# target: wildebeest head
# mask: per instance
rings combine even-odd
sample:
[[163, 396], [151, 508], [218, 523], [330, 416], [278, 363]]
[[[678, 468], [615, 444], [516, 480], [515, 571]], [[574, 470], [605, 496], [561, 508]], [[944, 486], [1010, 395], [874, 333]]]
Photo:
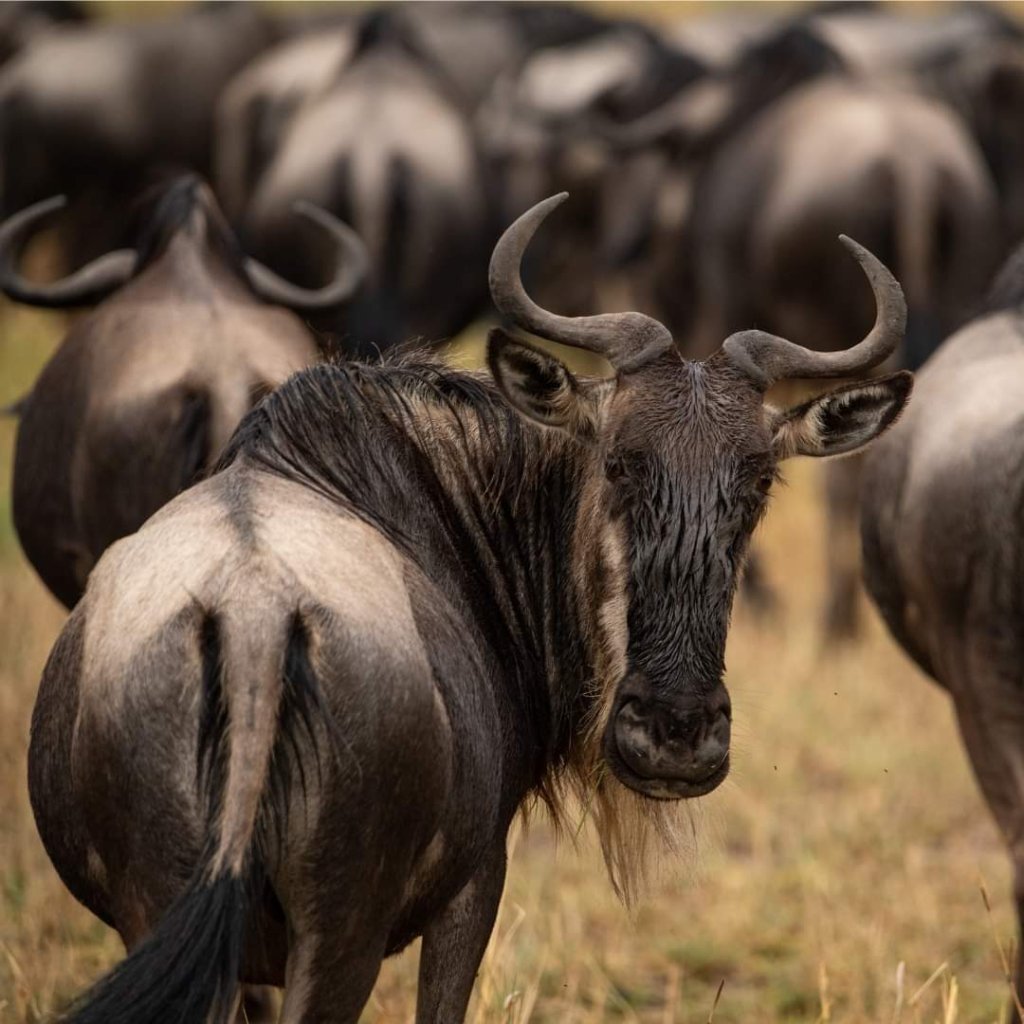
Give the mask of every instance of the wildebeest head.
[[303, 202], [295, 203], [295, 212], [330, 236], [338, 256], [331, 282], [319, 288], [304, 288], [287, 281], [256, 260], [243, 254], [208, 185], [195, 176], [185, 175], [169, 186], [143, 221], [136, 246], [107, 253], [59, 281], [48, 284], [33, 283], [20, 276], [16, 268], [23, 249], [42, 220], [67, 204], [63, 195], [36, 203], [8, 219], [0, 228], [0, 289], [16, 301], [52, 309], [94, 304], [131, 280], [159, 258], [176, 240], [186, 239], [197, 247], [214, 252], [224, 264], [231, 267], [259, 297], [268, 302], [307, 312], [341, 305], [351, 297], [366, 274], [367, 256], [361, 241], [346, 225], [318, 207]]
[[602, 354], [616, 372], [611, 379], [578, 379], [559, 359], [498, 329], [490, 337], [488, 359], [502, 394], [522, 415], [547, 427], [571, 433], [589, 456], [596, 500], [603, 509], [605, 536], [594, 541], [618, 552], [624, 575], [624, 614], [620, 615], [620, 658], [604, 687], [599, 724], [604, 759], [621, 783], [650, 797], [673, 798], [701, 795], [717, 786], [728, 772], [731, 710], [723, 683], [725, 643], [733, 596], [750, 536], [763, 513], [780, 461], [794, 455], [830, 456], [856, 451], [890, 426], [908, 399], [913, 378], [905, 372], [843, 387], [787, 411], [766, 406], [763, 395], [772, 383], [788, 378], [851, 377], [881, 362], [894, 351], [905, 326], [905, 306], [900, 286], [878, 259], [849, 239], [843, 240], [868, 277], [878, 305], [877, 323], [865, 340], [846, 352], [820, 354], [756, 330], [731, 335], [716, 354], [701, 363], [683, 359], [666, 327], [639, 312], [565, 318], [539, 308], [526, 295], [517, 270], [523, 251], [544, 217], [565, 198], [564, 194], [539, 203], [509, 228], [496, 248], [491, 262], [491, 288], [496, 305], [512, 322], [547, 339]]

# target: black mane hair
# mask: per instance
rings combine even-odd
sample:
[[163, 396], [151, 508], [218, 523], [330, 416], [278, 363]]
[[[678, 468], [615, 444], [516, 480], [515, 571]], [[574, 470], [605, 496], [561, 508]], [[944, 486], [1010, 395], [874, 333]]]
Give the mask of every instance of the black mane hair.
[[[266, 469], [302, 483], [373, 525], [415, 558], [417, 548], [405, 523], [405, 498], [411, 490], [438, 494], [437, 470], [427, 447], [431, 442], [417, 430], [416, 406], [428, 418], [445, 415], [468, 442], [468, 430], [478, 429], [505, 462], [514, 462], [514, 452], [522, 456], [522, 424], [514, 412], [501, 401], [490, 378], [447, 367], [428, 345], [420, 343], [393, 349], [377, 361], [338, 361], [320, 364], [295, 375], [245, 417], [222, 456], [218, 471], [244, 455]], [[464, 468], [470, 473], [480, 469], [470, 460]], [[508, 469], [521, 471], [526, 467], [509, 465]]]

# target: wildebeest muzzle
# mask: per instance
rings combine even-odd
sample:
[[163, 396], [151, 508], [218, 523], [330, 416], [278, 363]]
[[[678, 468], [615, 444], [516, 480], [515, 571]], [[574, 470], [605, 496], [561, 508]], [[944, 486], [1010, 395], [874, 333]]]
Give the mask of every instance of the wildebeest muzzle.
[[724, 686], [718, 681], [705, 690], [690, 691], [684, 696], [659, 695], [641, 674], [635, 673], [623, 681], [604, 739], [605, 757], [619, 781], [644, 795], [662, 799], [677, 799], [701, 796], [716, 788], [728, 774], [731, 725], [731, 703]]

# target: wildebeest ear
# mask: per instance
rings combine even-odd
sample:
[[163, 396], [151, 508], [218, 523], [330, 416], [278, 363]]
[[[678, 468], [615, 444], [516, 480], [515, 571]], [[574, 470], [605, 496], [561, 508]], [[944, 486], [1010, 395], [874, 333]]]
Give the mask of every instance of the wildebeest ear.
[[905, 370], [892, 375], [846, 386], [818, 397], [791, 410], [773, 414], [773, 441], [777, 457], [782, 459], [797, 455], [825, 457], [855, 452], [876, 438], [895, 422], [909, 399], [913, 384], [913, 375]]
[[487, 356], [489, 368], [504, 398], [523, 416], [544, 426], [561, 429], [581, 438], [592, 436], [596, 431], [598, 420], [598, 403], [591, 389], [585, 388], [558, 358], [498, 328], [493, 328], [488, 335]]

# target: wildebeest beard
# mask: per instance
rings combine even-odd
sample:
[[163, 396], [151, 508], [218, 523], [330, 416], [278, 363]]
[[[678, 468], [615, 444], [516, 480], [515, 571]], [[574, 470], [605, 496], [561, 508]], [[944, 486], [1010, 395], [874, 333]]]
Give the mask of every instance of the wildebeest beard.
[[[486, 650], [494, 678], [480, 683], [492, 687], [510, 729], [505, 749], [518, 758], [514, 788], [503, 796], [512, 808], [530, 791], [546, 802], [558, 822], [565, 822], [567, 795], [575, 792], [584, 812], [593, 812], [614, 884], [627, 899], [636, 894], [655, 835], [672, 842], [681, 805], [645, 799], [613, 780], [601, 757], [601, 741], [621, 673], [607, 653], [601, 613], [630, 587], [625, 565], [610, 564], [603, 537], [625, 528], [625, 516], [593, 502], [595, 477], [605, 480], [599, 453], [567, 435], [528, 424], [505, 404], [490, 377], [449, 369], [425, 349], [388, 355], [380, 364], [324, 364], [303, 373], [266, 398], [242, 423], [221, 461], [221, 469], [241, 458], [310, 488], [381, 531], [455, 601], [470, 631], [465, 640]], [[677, 610], [633, 598], [638, 614], [629, 616], [642, 646], [662, 642], [664, 628], [677, 644], [686, 628]], [[641, 573], [653, 550], [643, 542], [632, 553]], [[703, 544], [700, 534], [680, 537], [677, 543]], [[679, 600], [685, 599], [686, 583], [680, 579]]]

